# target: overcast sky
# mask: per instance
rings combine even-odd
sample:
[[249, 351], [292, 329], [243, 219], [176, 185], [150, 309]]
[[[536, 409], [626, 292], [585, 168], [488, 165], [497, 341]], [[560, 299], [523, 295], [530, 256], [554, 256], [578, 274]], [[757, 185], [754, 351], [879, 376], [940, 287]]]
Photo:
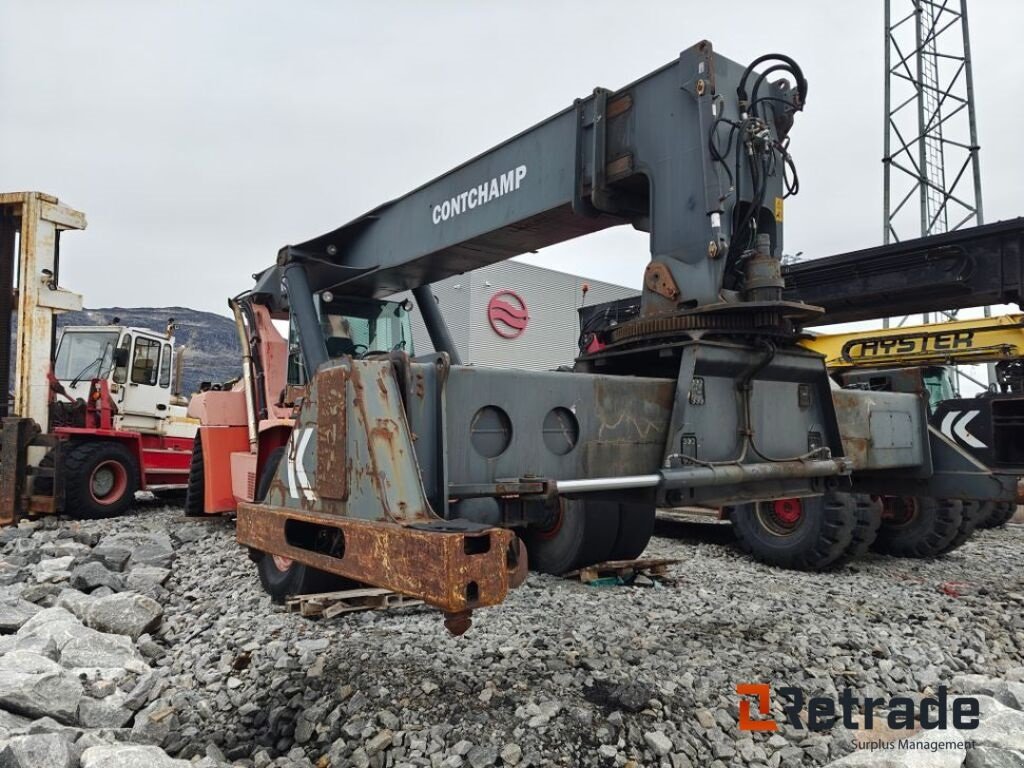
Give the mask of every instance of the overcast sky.
[[[176, 304], [225, 313], [225, 298], [250, 286], [250, 274], [270, 264], [281, 245], [319, 235], [420, 184], [587, 95], [598, 85], [614, 89], [675, 58], [680, 50], [708, 37], [720, 52], [742, 63], [771, 50], [796, 57], [810, 81], [810, 103], [797, 120], [791, 148], [800, 169], [802, 193], [786, 205], [786, 252], [818, 256], [876, 244], [881, 240], [883, 0], [676, 2], [325, 2], [77, 0], [0, 0], [0, 188], [45, 190], [87, 214], [90, 228], [63, 241], [62, 283], [84, 294], [87, 306]], [[986, 220], [1024, 215], [1024, 155], [1020, 134], [1024, 119], [1024, 58], [1018, 53], [1024, 2], [972, 0], [970, 9]], [[643, 235], [622, 228], [543, 251], [529, 261], [638, 287], [648, 251]]]

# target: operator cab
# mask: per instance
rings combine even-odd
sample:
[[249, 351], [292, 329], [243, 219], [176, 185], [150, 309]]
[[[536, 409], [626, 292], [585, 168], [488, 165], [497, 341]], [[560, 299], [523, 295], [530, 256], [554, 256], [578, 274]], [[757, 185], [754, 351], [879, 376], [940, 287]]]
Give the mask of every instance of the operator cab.
[[[336, 359], [348, 356], [358, 359], [377, 354], [386, 354], [393, 351], [402, 351], [414, 355], [410, 313], [413, 306], [409, 300], [393, 301], [344, 296], [336, 296], [329, 290], [315, 296], [315, 304], [329, 357]], [[289, 329], [289, 351], [288, 384], [305, 384], [306, 379], [297, 330], [292, 320]]]
[[922, 370], [922, 376], [925, 388], [928, 394], [929, 411], [933, 411], [939, 403], [959, 397], [955, 379], [955, 369], [951, 366], [928, 366]]
[[955, 369], [951, 366], [926, 366], [922, 367], [867, 370], [852, 369], [840, 371], [837, 377], [842, 386], [848, 388], [890, 392], [926, 393], [929, 413], [933, 412], [940, 403], [959, 397], [955, 380]]
[[[140, 328], [117, 326], [73, 326], [63, 330], [53, 365], [54, 375], [71, 401], [87, 402], [94, 394], [93, 381], [106, 380], [112, 403], [116, 408], [120, 429], [153, 430], [159, 421], [165, 419], [172, 404], [172, 373], [174, 369], [173, 337]], [[74, 426], [75, 419], [67, 412], [72, 404], [58, 396], [51, 417], [56, 426]]]

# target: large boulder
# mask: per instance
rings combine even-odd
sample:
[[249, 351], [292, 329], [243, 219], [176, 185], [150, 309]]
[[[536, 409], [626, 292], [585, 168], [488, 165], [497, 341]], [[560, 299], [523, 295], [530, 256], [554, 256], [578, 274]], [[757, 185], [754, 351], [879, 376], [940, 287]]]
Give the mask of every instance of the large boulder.
[[165, 699], [158, 699], [137, 713], [134, 719], [131, 737], [132, 741], [162, 745], [172, 733], [178, 730], [179, 721], [174, 707]]
[[64, 589], [58, 595], [55, 603], [55, 607], [63, 608], [74, 615], [78, 620], [84, 621], [88, 608], [96, 598], [91, 596], [76, 589]]
[[31, 719], [10, 713], [0, 708], [0, 741], [4, 740], [15, 731], [19, 731], [25, 729], [31, 723]]
[[149, 565], [161, 567], [168, 567], [172, 564], [175, 557], [173, 542], [168, 534], [161, 533], [125, 532], [104, 538], [101, 546], [116, 546], [126, 548], [131, 551], [129, 566], [140, 565]]
[[92, 668], [123, 668], [138, 672], [148, 666], [127, 636], [103, 633], [83, 626], [79, 635], [70, 640], [60, 648], [60, 663], [65, 667], [73, 669]]
[[147, 666], [128, 636], [105, 633], [86, 626], [73, 614], [63, 608], [55, 607], [42, 610], [25, 623], [15, 636], [22, 643], [30, 642], [43, 643], [49, 640], [55, 644], [57, 653], [56, 658], [65, 668], [129, 668], [139, 670]]
[[59, 634], [59, 630], [64, 630], [69, 625], [80, 625], [81, 623], [75, 615], [66, 609], [58, 607], [44, 608], [37, 612], [20, 627], [17, 633], [18, 637], [25, 637], [44, 629], [51, 635]]
[[0, 559], [0, 586], [9, 586], [20, 583], [25, 581], [25, 574], [24, 569], [5, 560]]
[[980, 746], [968, 750], [964, 768], [1024, 768], [1024, 752], [1013, 750], [1004, 750], [992, 747]]
[[136, 745], [106, 745], [102, 746], [93, 746], [85, 750], [81, 757], [81, 768], [190, 768], [190, 761], [174, 759], [157, 747]]
[[112, 694], [101, 699], [95, 699], [89, 696], [83, 696], [79, 703], [78, 718], [80, 725], [90, 728], [123, 728], [131, 719], [134, 713], [126, 705], [127, 694], [119, 690]]
[[70, 584], [76, 589], [88, 592], [100, 587], [106, 587], [116, 592], [123, 588], [123, 582], [120, 575], [111, 571], [99, 562], [90, 561], [77, 566], [71, 571]]
[[54, 640], [50, 637], [42, 635], [31, 635], [23, 637], [16, 635], [0, 636], [0, 656], [16, 650], [21, 650], [33, 652], [59, 662], [59, 651]]
[[66, 723], [74, 722], [83, 690], [79, 681], [64, 670], [55, 662], [43, 656], [27, 651], [13, 651], [0, 658], [0, 706], [14, 713], [35, 717], [49, 716], [58, 721]]
[[160, 604], [151, 598], [133, 593], [119, 593], [97, 599], [88, 607], [85, 622], [89, 627], [105, 632], [129, 636], [135, 641], [143, 634], [150, 632], [158, 626], [162, 618], [163, 610]]
[[0, 599], [0, 634], [6, 634], [16, 632], [27, 620], [40, 611], [40, 607], [19, 597], [6, 596]]
[[111, 571], [123, 571], [131, 556], [131, 548], [126, 546], [111, 545], [104, 543], [94, 548], [91, 553], [91, 557], [102, 564]]
[[54, 733], [19, 736], [9, 739], [0, 750], [0, 768], [78, 768], [78, 751], [64, 736]]
[[963, 735], [978, 746], [986, 746], [1000, 749], [1024, 751], [1024, 713], [1010, 708], [990, 716], [983, 718], [977, 729], [970, 731], [964, 731]]

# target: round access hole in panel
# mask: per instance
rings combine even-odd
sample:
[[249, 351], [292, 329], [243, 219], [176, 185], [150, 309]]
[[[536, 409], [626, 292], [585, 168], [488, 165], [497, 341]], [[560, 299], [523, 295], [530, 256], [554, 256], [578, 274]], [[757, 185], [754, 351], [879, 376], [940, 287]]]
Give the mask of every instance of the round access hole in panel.
[[486, 458], [495, 458], [501, 455], [508, 447], [512, 438], [512, 427], [510, 419], [507, 413], [499, 407], [492, 405], [488, 405], [479, 409], [473, 416], [470, 426], [470, 440], [471, 444], [478, 454]]
[[555, 455], [564, 455], [570, 452], [576, 445], [579, 439], [579, 423], [572, 411], [563, 407], [556, 407], [549, 411], [544, 420], [542, 429], [544, 445]]

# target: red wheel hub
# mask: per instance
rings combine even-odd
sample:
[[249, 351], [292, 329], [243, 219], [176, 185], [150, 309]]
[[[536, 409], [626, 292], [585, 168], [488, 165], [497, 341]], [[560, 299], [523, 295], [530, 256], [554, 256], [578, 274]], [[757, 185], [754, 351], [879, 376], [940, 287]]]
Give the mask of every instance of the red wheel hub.
[[547, 540], [555, 538], [558, 534], [562, 526], [565, 515], [565, 502], [560, 500], [559, 505], [559, 509], [556, 517], [548, 528], [537, 529], [535, 534], [538, 538]]
[[802, 519], [803, 513], [803, 508], [799, 499], [794, 498], [790, 499], [781, 499], [773, 501], [773, 515], [779, 522], [785, 525], [790, 526], [796, 525]]
[[95, 502], [102, 505], [110, 505], [119, 502], [126, 492], [128, 485], [128, 476], [127, 469], [119, 461], [109, 460], [100, 463], [93, 470], [89, 478], [88, 488], [90, 495]]
[[278, 555], [272, 555], [272, 560], [276, 569], [283, 573], [289, 571], [293, 563], [293, 559]]
[[914, 497], [883, 497], [883, 521], [890, 526], [899, 526], [906, 525], [914, 520], [918, 513], [918, 500]]

